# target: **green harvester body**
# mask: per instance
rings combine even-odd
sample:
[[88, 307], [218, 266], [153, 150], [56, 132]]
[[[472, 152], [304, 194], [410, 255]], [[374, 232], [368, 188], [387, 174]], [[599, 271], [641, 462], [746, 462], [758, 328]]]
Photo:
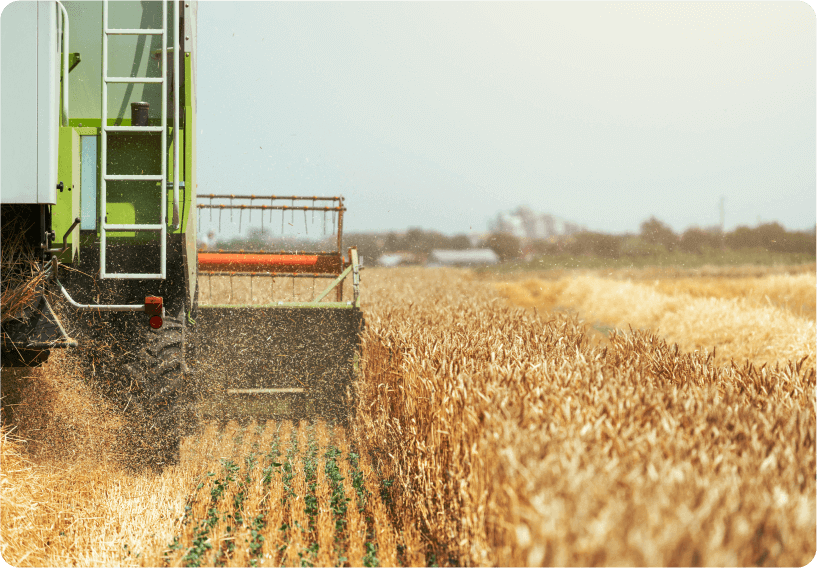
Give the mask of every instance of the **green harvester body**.
[[[341, 420], [348, 412], [363, 320], [358, 291], [360, 265], [354, 248], [345, 257], [341, 251], [343, 200], [336, 197], [338, 246], [319, 276], [334, 279], [324, 294], [305, 301], [275, 301], [266, 305], [199, 304], [199, 247], [197, 243], [199, 208], [196, 167], [197, 23], [198, 3], [194, 1], [124, 1], [15, 2], [3, 11], [3, 159], [2, 196], [4, 223], [13, 216], [32, 228], [30, 241], [48, 277], [49, 290], [70, 300], [67, 310], [24, 328], [3, 324], [3, 365], [10, 364], [13, 353], [48, 353], [48, 348], [83, 346], [113, 330], [119, 349], [93, 372], [121, 377], [123, 402], [134, 389], [146, 393], [143, 408], [165, 405], [172, 413], [178, 399], [210, 415], [227, 416], [237, 409], [254, 415], [275, 416], [297, 409], [320, 409]], [[280, 278], [309, 276], [302, 267], [307, 251], [294, 251], [282, 256], [255, 250], [253, 254], [275, 256]], [[165, 326], [154, 329], [147, 306], [160, 297]], [[52, 339], [33, 345], [29, 328], [46, 326]], [[354, 299], [342, 302], [342, 285], [347, 276], [354, 279]], [[44, 357], [19, 356], [23, 363], [39, 363]], [[24, 132], [23, 150], [14, 144]]]

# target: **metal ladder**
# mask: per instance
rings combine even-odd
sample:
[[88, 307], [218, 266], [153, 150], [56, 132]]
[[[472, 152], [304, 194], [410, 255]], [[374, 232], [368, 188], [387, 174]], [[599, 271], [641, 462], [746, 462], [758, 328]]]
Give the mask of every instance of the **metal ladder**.
[[[167, 91], [167, 0], [162, 0], [162, 29], [109, 29], [108, 24], [109, 0], [103, 0], [101, 137], [101, 159], [100, 198], [102, 219], [100, 225], [100, 278], [117, 279], [166, 279], [167, 231]], [[158, 83], [162, 85], [161, 102], [161, 126], [111, 126], [107, 124], [107, 87], [109, 83]], [[160, 181], [161, 193], [161, 211], [160, 222], [156, 224], [108, 224], [107, 219], [107, 181]], [[162, 35], [161, 78], [137, 77], [108, 77], [108, 39], [109, 35]], [[107, 135], [128, 132], [151, 133], [161, 135], [161, 173], [146, 175], [111, 175], [107, 173]], [[160, 273], [109, 273], [106, 269], [106, 256], [107, 234], [109, 232], [151, 231], [160, 233]], [[179, 9], [177, 0], [172, 0], [174, 4], [174, 93], [175, 97], [173, 131], [174, 155], [174, 174], [173, 178], [174, 202], [173, 229], [179, 228], [179, 204], [178, 200], [179, 174], [179, 151], [178, 138], [179, 116], [178, 86], [179, 68]]]

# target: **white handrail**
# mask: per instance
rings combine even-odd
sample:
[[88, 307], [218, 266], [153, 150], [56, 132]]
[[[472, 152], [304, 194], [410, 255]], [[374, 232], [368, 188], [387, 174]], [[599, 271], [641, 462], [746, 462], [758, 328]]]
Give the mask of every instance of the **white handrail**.
[[108, 311], [145, 311], [146, 304], [122, 305], [88, 304], [81, 304], [75, 301], [69, 294], [59, 280], [55, 278], [55, 281], [59, 289], [68, 302], [74, 307], [78, 309]]
[[62, 13], [62, 21], [64, 22], [63, 31], [63, 44], [62, 49], [63, 59], [62, 112], [62, 126], [69, 126], [69, 56], [69, 19], [64, 5], [58, 0], [55, 1]]
[[172, 229], [176, 231], [180, 227], [179, 204], [179, 158], [180, 154], [179, 147], [179, 82], [180, 66], [179, 54], [180, 50], [179, 33], [179, 0], [174, 0], [174, 43], [173, 52], [174, 64], [173, 75], [174, 109], [173, 140], [174, 152], [173, 189], [173, 220]]

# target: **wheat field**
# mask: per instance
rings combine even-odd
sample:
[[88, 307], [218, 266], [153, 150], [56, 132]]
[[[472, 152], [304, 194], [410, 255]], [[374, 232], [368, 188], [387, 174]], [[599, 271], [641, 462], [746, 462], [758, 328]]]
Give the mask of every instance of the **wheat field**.
[[[706, 281], [684, 274], [669, 278], [633, 278], [598, 274], [532, 275], [496, 282], [460, 269], [366, 269], [361, 280], [366, 317], [354, 418], [346, 428], [319, 420], [209, 423], [183, 444], [181, 462], [159, 473], [130, 472], [118, 465], [114, 430], [118, 417], [71, 368], [70, 360], [58, 356], [30, 374], [26, 382], [51, 402], [15, 406], [13, 432], [4, 427], [0, 476], [0, 555], [13, 565], [259, 566], [264, 565], [805, 565], [816, 551], [814, 319], [801, 312], [814, 295], [813, 275], [777, 274], [746, 292], [746, 284]], [[100, 412], [84, 434], [72, 415], [78, 401], [60, 398], [67, 388]], [[76, 451], [51, 451], [46, 440], [61, 435]], [[592, 326], [605, 327], [604, 341], [595, 341]], [[233, 289], [224, 302], [248, 301]]]
[[370, 274], [375, 290], [366, 347], [360, 411], [369, 408], [358, 434], [382, 450], [382, 468], [395, 472], [401, 503], [417, 519], [435, 557], [451, 564], [662, 565], [803, 565], [815, 552], [814, 363], [804, 355], [774, 368], [746, 360], [719, 365], [709, 351], [687, 352], [646, 331], [612, 332], [606, 345], [593, 346], [574, 317], [548, 313], [533, 314], [512, 308], [465, 273], [438, 271], [433, 279], [420, 271], [406, 271], [399, 281]]

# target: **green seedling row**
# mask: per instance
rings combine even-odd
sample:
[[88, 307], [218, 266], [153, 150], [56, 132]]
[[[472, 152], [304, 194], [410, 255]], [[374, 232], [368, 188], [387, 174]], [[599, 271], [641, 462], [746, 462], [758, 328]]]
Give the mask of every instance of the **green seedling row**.
[[[239, 446], [245, 436], [254, 436], [251, 452], [230, 459], [223, 458], [200, 479], [188, 499], [178, 533], [167, 546], [164, 556], [166, 566], [225, 566], [240, 563], [251, 566], [282, 566], [288, 563], [304, 567], [317, 566], [319, 556], [318, 531], [328, 529], [317, 526], [320, 507], [328, 507], [331, 512], [332, 549], [329, 554], [336, 566], [348, 566], [350, 538], [364, 539], [362, 546], [365, 551], [362, 562], [366, 566], [379, 566], [376, 524], [391, 521], [375, 518], [369, 506], [371, 496], [364, 485], [364, 475], [360, 468], [357, 450], [353, 447], [344, 455], [334, 438], [322, 453], [319, 447], [314, 424], [301, 423], [289, 429], [285, 441], [281, 433], [276, 433], [264, 448], [258, 442], [264, 426], [251, 431], [246, 427], [237, 434], [234, 441], [221, 441]], [[366, 523], [365, 535], [351, 534], [348, 524], [349, 512], [354, 506]], [[320, 466], [329, 492], [317, 492], [318, 470]], [[296, 479], [301, 473], [305, 482], [303, 494], [299, 494]], [[328, 503], [320, 503], [318, 495], [328, 494]], [[349, 480], [341, 473], [348, 463]], [[197, 516], [194, 512], [203, 510], [205, 514]]]

